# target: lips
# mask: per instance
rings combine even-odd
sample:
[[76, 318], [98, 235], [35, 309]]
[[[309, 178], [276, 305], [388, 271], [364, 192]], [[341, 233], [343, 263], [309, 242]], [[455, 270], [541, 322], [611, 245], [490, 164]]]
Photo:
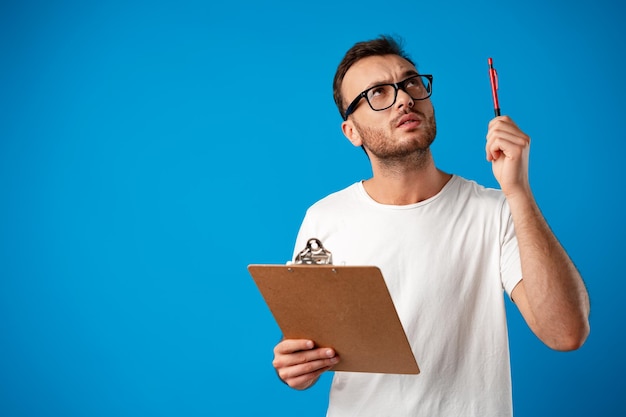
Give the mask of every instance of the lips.
[[396, 127], [416, 127], [420, 125], [421, 123], [419, 116], [413, 113], [409, 113], [402, 116], [398, 121], [396, 125]]

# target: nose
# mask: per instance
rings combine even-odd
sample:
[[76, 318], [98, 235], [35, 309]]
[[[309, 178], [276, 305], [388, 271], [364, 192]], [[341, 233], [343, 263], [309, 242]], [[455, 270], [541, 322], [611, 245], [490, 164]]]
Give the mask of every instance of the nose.
[[410, 95], [405, 91], [401, 88], [400, 87], [397, 91], [396, 104], [397, 108], [400, 109], [405, 106], [411, 108], [414, 106], [414, 101]]

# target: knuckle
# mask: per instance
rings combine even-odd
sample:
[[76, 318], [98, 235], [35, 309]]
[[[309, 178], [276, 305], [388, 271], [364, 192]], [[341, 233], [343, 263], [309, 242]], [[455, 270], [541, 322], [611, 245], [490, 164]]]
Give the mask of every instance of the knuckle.
[[312, 373], [318, 371], [320, 368], [320, 361], [311, 361], [313, 362], [308, 362], [304, 364], [304, 367], [305, 373]]
[[300, 363], [306, 363], [310, 361], [309, 356], [307, 352], [298, 352], [294, 357], [295, 362]]
[[284, 370], [279, 370], [277, 373], [280, 379], [281, 379], [286, 382], [290, 379], [289, 376], [288, 372], [287, 372]]
[[296, 389], [300, 388], [300, 385], [298, 381], [293, 379], [291, 380], [285, 381], [288, 385], [290, 387]]
[[309, 373], [315, 370], [315, 367], [313, 363], [312, 362], [308, 362], [304, 364], [303, 363], [303, 367], [304, 373]]

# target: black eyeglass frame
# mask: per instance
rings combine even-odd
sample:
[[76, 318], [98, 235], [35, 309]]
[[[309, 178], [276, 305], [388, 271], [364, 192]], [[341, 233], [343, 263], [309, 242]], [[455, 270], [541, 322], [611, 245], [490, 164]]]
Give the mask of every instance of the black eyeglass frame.
[[[393, 106], [397, 99], [398, 90], [400, 89], [409, 95], [414, 100], [424, 100], [429, 98], [432, 94], [433, 75], [429, 74], [417, 74], [409, 77], [402, 81], [395, 83], [378, 84], [367, 89], [362, 92], [350, 103], [345, 112], [343, 117], [344, 121], [355, 111], [358, 104], [362, 98], [365, 98], [368, 104], [373, 111], [383, 111]], [[394, 99], [390, 105], [381, 109], [374, 109], [370, 102], [369, 103], [368, 92], [373, 89], [388, 85], [394, 87], [395, 92]], [[406, 82], [417, 77], [425, 77], [429, 82], [429, 88], [427, 89], [428, 95], [422, 98], [415, 98], [410, 95], [405, 88]]]

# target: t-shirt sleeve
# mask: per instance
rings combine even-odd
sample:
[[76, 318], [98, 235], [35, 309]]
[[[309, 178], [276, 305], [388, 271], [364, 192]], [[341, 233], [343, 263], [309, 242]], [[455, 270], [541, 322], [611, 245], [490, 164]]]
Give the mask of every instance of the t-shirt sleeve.
[[501, 243], [500, 262], [500, 270], [503, 287], [510, 298], [511, 293], [515, 287], [522, 279], [521, 263], [520, 259], [518, 243], [510, 210], [508, 203], [504, 199], [501, 212], [501, 234], [500, 239]]

